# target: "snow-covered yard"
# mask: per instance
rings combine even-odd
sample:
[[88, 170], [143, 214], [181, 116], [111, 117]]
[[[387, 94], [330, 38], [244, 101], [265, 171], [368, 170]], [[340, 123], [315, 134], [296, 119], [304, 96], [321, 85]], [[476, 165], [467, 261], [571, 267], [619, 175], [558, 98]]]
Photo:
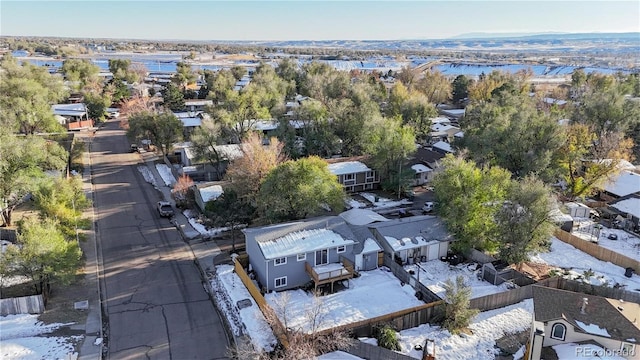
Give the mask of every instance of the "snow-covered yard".
[[70, 324], [50, 324], [46, 325], [37, 320], [37, 315], [23, 314], [19, 314], [0, 317], [0, 359], [40, 360], [41, 359], [66, 359], [69, 354], [74, 353], [74, 344], [82, 339], [82, 336], [56, 337], [47, 335], [58, 328]]
[[[258, 349], [262, 349], [266, 351], [271, 351], [276, 343], [276, 339], [271, 329], [267, 323], [262, 313], [245, 286], [233, 270], [233, 266], [229, 265], [220, 265], [216, 267], [216, 277], [210, 282], [218, 303], [223, 306], [222, 310], [229, 321], [235, 336], [240, 335], [241, 331], [248, 335], [251, 339], [254, 346]], [[238, 302], [246, 299], [251, 302], [251, 306], [240, 309], [237, 307]]]
[[186, 210], [182, 212], [188, 220], [191, 225], [197, 232], [206, 237], [212, 237], [230, 229], [225, 227], [219, 228], [208, 228], [197, 220], [196, 213], [192, 210]]
[[[636, 260], [640, 262], [640, 238], [637, 237], [621, 229], [612, 229], [604, 227], [601, 229], [595, 229], [596, 224], [590, 220], [580, 221], [578, 228], [572, 232], [572, 234], [588, 241], [597, 238], [598, 245]], [[617, 240], [612, 240], [607, 237], [611, 234], [615, 234], [617, 236]]]
[[[552, 236], [551, 252], [537, 254], [531, 257], [532, 262], [542, 263], [562, 268], [568, 270], [567, 274], [563, 276], [572, 279], [579, 279], [594, 285], [603, 285], [612, 286], [616, 284], [624, 285], [626, 290], [633, 291], [640, 291], [640, 276], [635, 274], [630, 278], [624, 277], [625, 269], [611, 263], [602, 261], [575, 248]], [[593, 274], [589, 274], [589, 270], [593, 272]], [[585, 277], [585, 273], [591, 276]]]
[[[483, 312], [477, 315], [470, 325], [472, 335], [463, 334], [459, 335], [453, 335], [439, 326], [425, 324], [415, 328], [404, 330], [399, 333], [399, 341], [401, 345], [401, 353], [418, 359], [422, 359], [422, 350], [414, 350], [416, 345], [425, 345], [425, 339], [435, 339], [436, 357], [440, 360], [489, 359], [493, 360], [498, 352], [495, 347], [496, 341], [505, 335], [512, 334], [527, 330], [531, 326], [533, 309], [533, 299], [527, 299], [517, 304], [494, 310]], [[377, 345], [376, 340], [370, 338], [362, 340], [368, 343]]]
[[370, 193], [360, 193], [359, 195], [366, 199], [373, 205], [374, 209], [382, 209], [402, 206], [403, 205], [410, 205], [413, 203], [407, 199], [396, 200], [392, 200], [387, 198], [380, 197], [374, 194]]
[[171, 187], [175, 184], [176, 180], [172, 173], [171, 168], [165, 164], [156, 164], [155, 166], [165, 185]]
[[277, 312], [279, 308], [286, 308], [287, 326], [294, 329], [299, 329], [306, 332], [310, 331], [309, 314], [310, 309], [319, 309], [322, 313], [320, 324], [315, 330], [321, 330], [372, 318], [425, 304], [414, 296], [415, 292], [411, 286], [407, 285], [402, 286], [399, 280], [386, 268], [381, 268], [372, 271], [362, 272], [360, 277], [349, 280], [349, 288], [329, 295], [317, 297], [302, 290], [293, 290], [267, 294], [265, 297], [267, 301]]
[[444, 284], [447, 279], [451, 279], [454, 283], [457, 276], [463, 276], [465, 283], [471, 287], [472, 291], [471, 298], [475, 298], [510, 290], [506, 283], [496, 286], [477, 278], [481, 272], [481, 267], [476, 270], [477, 264], [461, 264], [452, 266], [445, 262], [438, 260], [423, 262], [418, 265], [409, 265], [405, 266], [406, 271], [413, 270], [415, 273], [415, 277], [430, 290], [443, 299], [445, 291]]

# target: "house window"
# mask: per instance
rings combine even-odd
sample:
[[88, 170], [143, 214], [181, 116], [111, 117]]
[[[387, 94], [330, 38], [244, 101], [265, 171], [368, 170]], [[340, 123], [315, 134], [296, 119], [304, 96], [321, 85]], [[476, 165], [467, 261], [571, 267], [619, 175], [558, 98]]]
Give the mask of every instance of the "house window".
[[635, 345], [634, 344], [624, 343], [623, 341], [621, 348], [621, 354], [619, 354], [620, 356], [625, 357], [629, 357], [635, 353], [634, 350]]
[[297, 257], [297, 261], [302, 261], [306, 260], [306, 253], [302, 254], [298, 254]]
[[345, 181], [350, 180], [355, 180], [355, 174], [346, 174], [345, 173], [344, 178]]
[[287, 286], [287, 277], [286, 276], [284, 277], [275, 278], [274, 280], [276, 289], [277, 288]]
[[373, 189], [373, 184], [369, 183], [367, 185], [366, 183], [364, 189], [367, 190]]
[[564, 324], [560, 323], [555, 323], [552, 328], [551, 337], [552, 339], [563, 340], [565, 339], [566, 331], [566, 327]]
[[316, 266], [321, 265], [328, 264], [328, 250], [326, 249], [318, 251], [315, 252], [315, 260]]
[[365, 181], [368, 182], [373, 182], [375, 180], [374, 171], [367, 171]]
[[281, 258], [278, 258], [274, 260], [274, 266], [278, 266], [283, 265], [287, 263], [287, 258], [285, 257]]
[[346, 246], [342, 245], [343, 246], [338, 246], [337, 249], [337, 253], [344, 253], [346, 250]]

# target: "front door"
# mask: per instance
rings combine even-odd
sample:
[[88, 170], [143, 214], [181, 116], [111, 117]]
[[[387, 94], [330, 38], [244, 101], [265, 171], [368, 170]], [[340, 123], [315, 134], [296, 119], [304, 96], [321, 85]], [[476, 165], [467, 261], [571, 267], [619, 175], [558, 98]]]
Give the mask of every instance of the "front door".
[[363, 255], [361, 254], [356, 254], [355, 257], [355, 269], [359, 271], [360, 270], [362, 270], [363, 266]]

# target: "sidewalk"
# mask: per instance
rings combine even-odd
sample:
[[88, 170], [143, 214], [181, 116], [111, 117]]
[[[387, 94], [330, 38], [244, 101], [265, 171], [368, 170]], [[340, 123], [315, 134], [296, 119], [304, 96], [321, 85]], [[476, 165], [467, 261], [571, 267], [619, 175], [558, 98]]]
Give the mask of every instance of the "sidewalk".
[[[89, 292], [92, 294], [88, 300], [88, 309], [87, 318], [85, 324], [78, 324], [71, 327], [80, 330], [84, 329], [85, 335], [79, 350], [79, 360], [87, 360], [102, 359], [103, 347], [103, 334], [101, 300], [101, 293], [99, 281], [99, 274], [100, 270], [96, 238], [95, 219], [94, 207], [90, 206], [84, 213], [83, 217], [87, 218], [91, 220], [91, 230], [84, 232], [87, 234], [86, 241], [80, 242], [82, 250], [86, 260], [85, 265], [85, 276], [88, 286], [92, 287], [96, 290]], [[83, 155], [83, 162], [84, 166], [82, 180], [84, 194], [95, 204], [92, 180], [91, 178], [92, 174], [90, 150], [91, 138], [85, 137], [87, 148]]]

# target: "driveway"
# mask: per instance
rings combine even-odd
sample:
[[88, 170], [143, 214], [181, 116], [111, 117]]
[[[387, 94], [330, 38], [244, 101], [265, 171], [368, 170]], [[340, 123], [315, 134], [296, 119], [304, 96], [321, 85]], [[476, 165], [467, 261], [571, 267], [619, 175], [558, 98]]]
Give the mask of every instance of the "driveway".
[[108, 359], [226, 359], [228, 341], [220, 317], [203, 285], [203, 280], [195, 263], [193, 254], [168, 219], [160, 218], [155, 207], [160, 198], [160, 193], [147, 184], [136, 167], [143, 166], [139, 153], [129, 153], [129, 144], [117, 121], [109, 121], [103, 129], [97, 132], [90, 146], [92, 167], [92, 178], [95, 192], [96, 230], [99, 254], [102, 261], [101, 284], [104, 314], [104, 321], [107, 325], [105, 333]]

